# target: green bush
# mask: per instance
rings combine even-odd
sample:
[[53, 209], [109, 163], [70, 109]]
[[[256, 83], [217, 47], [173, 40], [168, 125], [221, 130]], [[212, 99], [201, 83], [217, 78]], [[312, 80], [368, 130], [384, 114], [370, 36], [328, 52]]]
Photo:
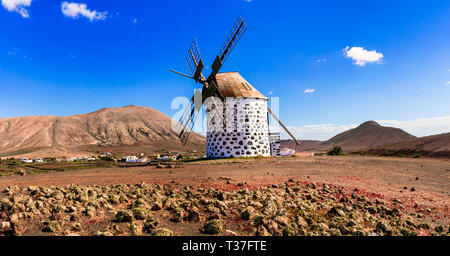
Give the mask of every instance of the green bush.
[[342, 155], [343, 153], [343, 151], [341, 147], [339, 146], [334, 146], [334, 147], [330, 149], [327, 153], [327, 155]]

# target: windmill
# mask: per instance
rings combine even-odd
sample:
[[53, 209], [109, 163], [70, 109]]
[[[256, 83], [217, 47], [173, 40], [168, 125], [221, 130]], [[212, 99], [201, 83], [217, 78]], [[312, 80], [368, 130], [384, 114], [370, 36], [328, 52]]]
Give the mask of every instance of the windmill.
[[268, 114], [271, 114], [274, 118], [293, 139], [298, 146], [299, 143], [287, 128], [267, 106], [268, 99], [247, 82], [238, 72], [219, 72], [224, 63], [245, 32], [247, 27], [242, 18], [238, 17], [219, 52], [211, 66], [211, 73], [206, 79], [203, 75], [204, 62], [201, 57], [197, 42], [195, 37], [186, 55], [186, 63], [191, 76], [173, 70], [169, 71], [192, 79], [203, 88], [197, 89], [191, 99], [190, 106], [186, 108], [179, 121], [180, 127], [179, 136], [183, 144], [187, 143], [197, 116], [201, 109], [202, 105], [206, 105], [207, 121], [207, 157], [228, 157], [255, 156], [259, 155], [270, 156]]

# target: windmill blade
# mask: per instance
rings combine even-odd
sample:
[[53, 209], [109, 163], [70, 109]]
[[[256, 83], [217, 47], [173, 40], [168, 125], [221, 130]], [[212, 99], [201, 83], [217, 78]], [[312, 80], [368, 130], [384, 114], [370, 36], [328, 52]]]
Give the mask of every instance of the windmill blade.
[[171, 69], [168, 70], [176, 74], [189, 78], [193, 79], [195, 78], [188, 75], [182, 73]]
[[180, 131], [179, 137], [185, 146], [187, 142], [191, 133], [196, 120], [196, 118], [198, 114], [201, 110], [202, 102], [202, 94], [200, 90], [196, 90], [192, 98], [191, 97], [190, 105], [185, 111], [181, 118], [180, 118], [179, 122], [182, 126], [181, 133]]
[[197, 82], [201, 79], [203, 79], [202, 73], [201, 73], [204, 66], [200, 53], [197, 42], [196, 38], [194, 38], [188, 51], [188, 53], [186, 57], [186, 62], [188, 69], [196, 82]]
[[295, 142], [298, 147], [300, 144], [296, 138], [294, 136], [287, 128], [278, 118], [271, 110], [268, 106], [268, 111], [275, 119], [283, 128], [289, 135], [294, 141]]
[[245, 32], [247, 28], [246, 24], [245, 23], [241, 17], [239, 16], [236, 21], [225, 41], [216, 58], [211, 66], [212, 70], [210, 77], [214, 77], [219, 71], [225, 61], [240, 39]]

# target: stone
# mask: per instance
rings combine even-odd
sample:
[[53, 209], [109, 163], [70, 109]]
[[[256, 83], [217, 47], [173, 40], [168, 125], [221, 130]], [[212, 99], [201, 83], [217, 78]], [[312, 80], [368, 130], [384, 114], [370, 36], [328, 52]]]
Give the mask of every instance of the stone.
[[120, 211], [119, 210], [115, 216], [115, 221], [118, 222], [132, 222], [133, 218], [129, 211], [121, 210]]
[[96, 232], [96, 236], [114, 236], [114, 235], [111, 231], [107, 230], [99, 230]]
[[425, 222], [426, 223], [421, 223], [417, 225], [417, 227], [423, 229], [427, 229], [427, 230], [431, 228], [431, 225], [430, 224]]
[[163, 228], [160, 228], [153, 230], [151, 233], [152, 236], [173, 236], [174, 234], [174, 232], [168, 229]]
[[147, 232], [151, 233], [153, 229], [154, 230], [158, 225], [159, 223], [154, 217], [151, 217], [147, 218], [144, 222], [144, 230]]
[[285, 227], [282, 232], [283, 236], [294, 236], [296, 235], [295, 228], [294, 226], [290, 225], [289, 225]]
[[276, 216], [274, 220], [275, 221], [279, 224], [285, 226], [287, 226], [289, 223], [289, 218], [286, 216]]
[[264, 226], [259, 226], [257, 229], [257, 231], [255, 233], [256, 236], [270, 236], [270, 234]]
[[130, 225], [131, 234], [134, 236], [141, 236], [142, 234], [142, 226], [138, 224], [132, 223]]
[[10, 222], [6, 221], [2, 221], [1, 223], [0, 221], [0, 232], [4, 232], [2, 233], [8, 232], [12, 230], [12, 226]]
[[143, 207], [136, 207], [138, 208], [133, 208], [132, 211], [133, 215], [136, 220], [143, 220], [151, 216], [151, 212], [147, 209]]
[[438, 233], [443, 233], [444, 231], [444, 227], [441, 225], [435, 227], [435, 231]]
[[60, 224], [56, 221], [51, 221], [47, 223], [46, 224], [42, 231], [45, 232], [57, 232], [61, 230]]
[[223, 225], [220, 220], [216, 219], [209, 221], [205, 223], [203, 228], [203, 232], [207, 234], [217, 234], [221, 233], [223, 229]]
[[200, 210], [196, 207], [191, 208], [188, 212], [188, 216], [187, 217], [188, 221], [200, 221]]
[[380, 222], [377, 222], [376, 227], [376, 229], [385, 233], [390, 229], [388, 225], [382, 221], [378, 221]]
[[328, 231], [328, 233], [332, 236], [340, 236], [342, 235], [340, 230], [335, 228], [330, 228]]
[[255, 211], [253, 207], [250, 206], [248, 207], [243, 211], [242, 211], [240, 215], [242, 219], [247, 221], [252, 219], [254, 215]]
[[78, 232], [82, 230], [82, 225], [79, 223], [74, 223], [70, 225], [70, 229], [74, 231], [78, 231]]
[[328, 215], [333, 216], [345, 216], [345, 215], [344, 211], [335, 207], [333, 207], [328, 211]]

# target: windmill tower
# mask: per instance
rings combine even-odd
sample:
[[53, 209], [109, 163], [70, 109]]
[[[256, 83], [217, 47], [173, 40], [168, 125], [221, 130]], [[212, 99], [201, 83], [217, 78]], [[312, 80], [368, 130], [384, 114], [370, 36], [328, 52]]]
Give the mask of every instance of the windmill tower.
[[298, 146], [298, 141], [272, 112], [267, 104], [268, 98], [260, 93], [237, 72], [219, 72], [223, 64], [242, 36], [248, 28], [240, 16], [236, 22], [211, 66], [212, 72], [206, 79], [202, 73], [204, 66], [195, 37], [186, 57], [186, 63], [191, 75], [187, 75], [173, 70], [169, 71], [193, 79], [202, 86], [201, 90], [197, 89], [191, 99], [190, 107], [186, 109], [179, 121], [180, 126], [179, 136], [183, 144], [186, 144], [192, 131], [197, 115], [201, 110], [202, 105], [206, 107], [207, 121], [207, 157], [213, 158], [268, 156], [274, 151], [274, 141], [269, 139], [269, 131], [268, 114], [272, 115], [295, 141]]

